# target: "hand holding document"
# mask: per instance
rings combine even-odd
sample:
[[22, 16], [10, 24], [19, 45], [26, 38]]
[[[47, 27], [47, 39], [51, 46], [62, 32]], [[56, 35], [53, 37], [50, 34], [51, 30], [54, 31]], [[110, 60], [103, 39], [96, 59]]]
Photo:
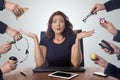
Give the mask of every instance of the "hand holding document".
[[[23, 8], [24, 13], [30, 8]], [[16, 20], [17, 19], [21, 16], [22, 16], [21, 14], [20, 16], [16, 16]]]

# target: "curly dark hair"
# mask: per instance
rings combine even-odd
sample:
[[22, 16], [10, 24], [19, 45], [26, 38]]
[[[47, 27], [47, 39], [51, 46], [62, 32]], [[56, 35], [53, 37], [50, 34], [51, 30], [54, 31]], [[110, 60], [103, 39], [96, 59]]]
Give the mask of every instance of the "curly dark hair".
[[48, 26], [47, 33], [46, 33], [49, 39], [52, 40], [55, 38], [55, 34], [52, 29], [51, 26], [53, 19], [53, 17], [57, 15], [61, 15], [64, 19], [65, 23], [65, 28], [63, 32], [62, 33], [63, 37], [65, 37], [73, 33], [73, 26], [69, 20], [69, 19], [64, 13], [60, 11], [57, 11], [53, 13], [50, 17], [48, 22]]

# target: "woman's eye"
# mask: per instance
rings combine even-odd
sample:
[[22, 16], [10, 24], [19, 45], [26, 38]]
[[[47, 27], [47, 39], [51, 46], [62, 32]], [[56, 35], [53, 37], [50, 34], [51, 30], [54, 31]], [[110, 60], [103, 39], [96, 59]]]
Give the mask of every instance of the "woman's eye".
[[53, 23], [56, 23], [58, 21], [53, 21]]
[[60, 21], [63, 23], [64, 23], [64, 21]]

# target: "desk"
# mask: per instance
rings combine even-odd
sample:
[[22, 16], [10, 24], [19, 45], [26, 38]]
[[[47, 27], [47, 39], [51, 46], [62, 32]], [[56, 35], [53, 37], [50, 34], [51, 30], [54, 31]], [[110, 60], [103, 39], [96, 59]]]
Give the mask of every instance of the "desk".
[[[17, 69], [8, 73], [6, 73], [3, 75], [4, 79], [5, 80], [67, 80], [65, 79], [57, 78], [49, 77], [48, 74], [52, 72], [44, 72], [36, 73], [32, 72], [32, 68], [17, 68]], [[77, 72], [78, 74], [78, 76], [70, 80], [118, 80], [114, 78], [109, 76], [110, 77], [102, 77], [94, 75], [93, 76], [93, 72], [98, 71], [103, 71], [103, 69], [99, 67], [100, 68], [94, 67], [96, 68], [86, 68], [86, 71], [84, 72]], [[24, 76], [20, 74], [20, 71], [22, 70], [27, 73], [27, 76]]]

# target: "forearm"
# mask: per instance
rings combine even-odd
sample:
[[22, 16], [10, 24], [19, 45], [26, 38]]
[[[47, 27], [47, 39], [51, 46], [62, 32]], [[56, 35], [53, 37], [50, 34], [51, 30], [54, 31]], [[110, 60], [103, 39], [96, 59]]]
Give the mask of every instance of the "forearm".
[[11, 36], [10, 34], [12, 33], [14, 29], [8, 26], [6, 29], [6, 33]]
[[0, 55], [3, 54], [3, 53], [1, 49], [2, 46], [0, 44]]
[[44, 58], [42, 52], [41, 54], [41, 50], [38, 43], [38, 39], [36, 39], [38, 38], [34, 39], [34, 57], [36, 65], [36, 67], [39, 67], [43, 65], [44, 63]]
[[3, 74], [9, 72], [11, 70], [10, 65], [5, 66], [6, 64], [6, 63], [0, 67], [0, 69], [2, 73]]
[[2, 74], [6, 73], [6, 68], [2, 66], [1, 68], [0, 66], [0, 69]]
[[80, 40], [76, 39], [75, 44], [73, 46], [71, 58], [71, 61], [74, 66], [77, 67], [81, 64], [82, 60], [82, 55], [81, 51]]

